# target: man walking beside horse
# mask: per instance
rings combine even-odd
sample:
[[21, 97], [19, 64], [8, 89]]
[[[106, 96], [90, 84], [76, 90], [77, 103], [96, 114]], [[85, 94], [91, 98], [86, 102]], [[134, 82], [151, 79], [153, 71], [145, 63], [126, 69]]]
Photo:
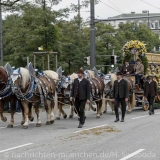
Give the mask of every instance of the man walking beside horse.
[[79, 120], [79, 124], [78, 128], [82, 128], [84, 123], [85, 123], [85, 118], [86, 118], [84, 114], [85, 106], [86, 102], [88, 105], [90, 102], [90, 82], [86, 79], [84, 77], [84, 73], [82, 69], [81, 69], [76, 73], [78, 74], [78, 78], [75, 79], [73, 85], [73, 86], [71, 93], [70, 100], [73, 104], [73, 97], [75, 100], [75, 113], [76, 111], [80, 118]]
[[119, 114], [118, 109], [121, 103], [121, 105], [122, 115], [121, 122], [124, 122], [125, 115], [126, 109], [126, 102], [128, 102], [129, 94], [127, 81], [122, 78], [122, 74], [121, 72], [117, 72], [117, 80], [114, 81], [113, 92], [114, 107], [116, 116], [116, 120], [113, 122], [118, 122], [119, 120]]

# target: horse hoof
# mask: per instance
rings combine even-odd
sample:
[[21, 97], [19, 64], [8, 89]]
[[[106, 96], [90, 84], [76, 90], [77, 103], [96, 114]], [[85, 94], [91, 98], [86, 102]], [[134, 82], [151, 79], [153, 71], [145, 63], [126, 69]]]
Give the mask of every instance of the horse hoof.
[[1, 120], [4, 122], [8, 121], [7, 120], [7, 118], [5, 117]]
[[99, 119], [100, 117], [101, 116], [97, 116], [96, 119]]
[[24, 121], [21, 121], [21, 125], [25, 124], [24, 123]]
[[51, 120], [50, 123], [53, 124], [54, 122], [54, 120]]
[[103, 110], [103, 113], [107, 113], [106, 109], [104, 112]]
[[67, 118], [67, 114], [66, 114], [63, 116], [65, 120]]
[[102, 113], [102, 111], [100, 114], [101, 117]]
[[33, 121], [34, 119], [34, 117], [29, 118], [30, 121]]
[[128, 114], [131, 114], [131, 111], [127, 111]]
[[51, 125], [51, 123], [47, 121], [46, 124], [47, 125]]
[[73, 115], [70, 115], [69, 118], [73, 118]]
[[93, 110], [96, 111], [96, 108]]
[[60, 120], [60, 117], [56, 117], [56, 120]]
[[22, 129], [28, 129], [28, 126], [23, 126]]
[[13, 125], [12, 124], [8, 124], [7, 128], [13, 128]]
[[37, 127], [41, 127], [41, 123], [37, 123], [36, 126]]

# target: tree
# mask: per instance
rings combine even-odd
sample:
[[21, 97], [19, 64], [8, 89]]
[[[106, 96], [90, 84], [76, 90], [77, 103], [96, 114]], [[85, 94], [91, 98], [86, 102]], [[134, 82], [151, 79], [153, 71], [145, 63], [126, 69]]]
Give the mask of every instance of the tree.
[[[5, 61], [10, 61], [10, 63], [15, 65], [18, 66], [25, 66], [26, 64], [26, 57], [29, 56], [31, 61], [33, 58], [32, 52], [37, 50], [39, 46], [43, 46], [47, 45], [47, 49], [46, 47], [45, 50], [54, 50], [56, 47], [58, 28], [57, 29], [55, 24], [54, 26], [55, 21], [55, 17], [54, 13], [47, 9], [46, 10], [45, 14], [47, 25], [47, 27], [44, 25], [43, 10], [41, 7], [33, 6], [35, 5], [26, 4], [21, 6], [21, 15], [17, 14], [10, 15], [4, 20], [3, 29], [4, 49]], [[45, 41], [44, 38], [44, 33], [46, 33], [47, 38]], [[40, 62], [38, 66], [40, 68], [41, 64]]]

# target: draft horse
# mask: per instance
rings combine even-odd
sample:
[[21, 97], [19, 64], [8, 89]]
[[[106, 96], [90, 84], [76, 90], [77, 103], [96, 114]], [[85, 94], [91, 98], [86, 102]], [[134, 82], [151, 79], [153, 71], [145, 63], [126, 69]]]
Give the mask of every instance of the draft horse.
[[[39, 114], [39, 107], [40, 103], [46, 110], [47, 118], [46, 126], [47, 125], [54, 123], [54, 104], [55, 88], [55, 84], [54, 80], [45, 75], [41, 75], [36, 78], [33, 73], [31, 74], [28, 69], [21, 67], [16, 70], [14, 70], [11, 76], [12, 82], [12, 91], [21, 102], [23, 114], [23, 119], [21, 123], [22, 124], [24, 129], [28, 128], [28, 119], [30, 115], [29, 114], [29, 106], [33, 106], [35, 107], [35, 111], [37, 115], [37, 122], [36, 126], [38, 127], [41, 126], [41, 122]], [[31, 63], [30, 65], [31, 67], [29, 68], [33, 68]]]

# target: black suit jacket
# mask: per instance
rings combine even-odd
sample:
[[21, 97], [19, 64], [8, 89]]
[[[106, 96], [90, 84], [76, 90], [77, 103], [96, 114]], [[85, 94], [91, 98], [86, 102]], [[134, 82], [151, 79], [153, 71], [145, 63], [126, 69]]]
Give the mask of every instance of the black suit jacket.
[[[153, 79], [152, 82], [150, 84], [150, 91], [151, 97], [157, 96], [157, 85], [155, 81]], [[149, 83], [147, 80], [145, 83], [144, 92], [144, 96], [147, 97], [148, 97], [149, 89]]]
[[[80, 83], [79, 88], [79, 100], [88, 100], [86, 99], [90, 100], [90, 83], [87, 79], [83, 78]], [[77, 77], [74, 81], [72, 89], [71, 94], [70, 96], [76, 98], [76, 93], [78, 81], [79, 81]]]
[[[121, 80], [119, 83], [119, 98], [128, 98], [129, 96], [128, 85], [126, 80], [122, 79]], [[118, 92], [117, 88], [118, 84], [118, 80], [116, 80], [114, 81], [113, 94], [113, 98], [118, 98]]]

